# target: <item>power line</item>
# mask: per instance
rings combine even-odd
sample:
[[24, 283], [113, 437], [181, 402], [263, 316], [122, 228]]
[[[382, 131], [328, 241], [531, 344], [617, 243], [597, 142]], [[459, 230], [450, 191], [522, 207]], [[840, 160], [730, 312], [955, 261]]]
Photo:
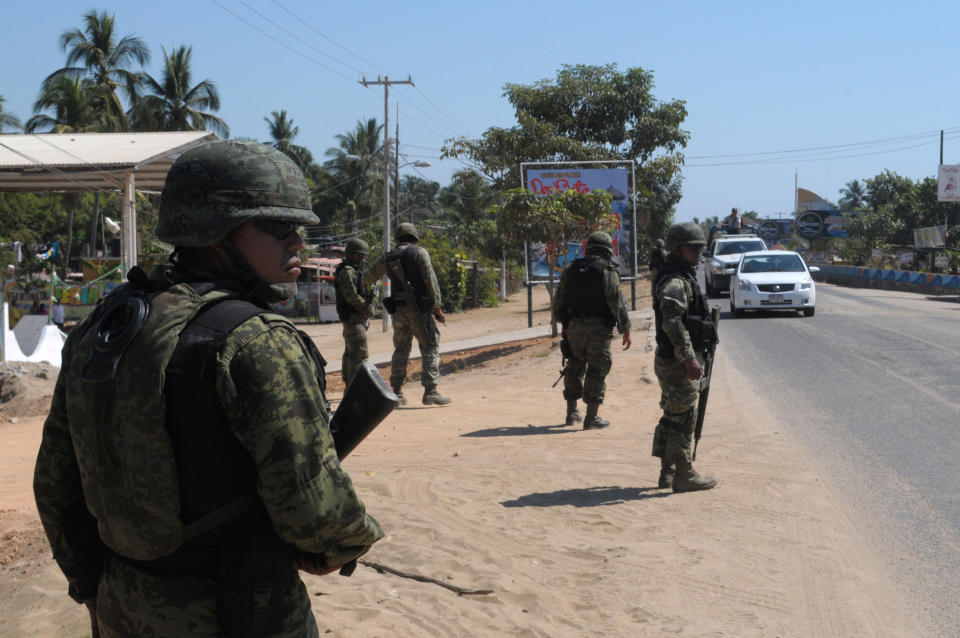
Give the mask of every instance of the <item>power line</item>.
[[268, 38], [287, 49], [306, 59], [331, 72], [352, 82], [354, 79], [328, 66], [306, 54], [292, 47], [286, 43], [278, 39], [226, 7], [217, 0], [209, 0], [223, 10], [227, 12]]
[[272, 0], [276, 5], [314, 32], [339, 48], [365, 63], [384, 72], [386, 75], [397, 75], [387, 71], [378, 65], [366, 59], [341, 45], [311, 25], [287, 8], [277, 0]]
[[[693, 156], [686, 158], [692, 160], [715, 159], [777, 155], [783, 155], [793, 153], [807, 153], [817, 151], [829, 151], [836, 148], [836, 152], [860, 146], [865, 147], [886, 145], [940, 134], [938, 130], [870, 141], [842, 144], [775, 151], [771, 151], [748, 153]], [[945, 133], [953, 133], [960, 130], [960, 128], [945, 129]]]
[[459, 127], [469, 135], [472, 135], [472, 132], [468, 129], [460, 124], [446, 113], [423, 93], [418, 87], [414, 87], [417, 92], [439, 112], [446, 117], [454, 124]]
[[[743, 165], [769, 165], [838, 160], [878, 155], [913, 149], [929, 145], [930, 141], [888, 149], [856, 154], [813, 157], [803, 157], [768, 159], [763, 159], [707, 163], [698, 163], [684, 164], [689, 167], [709, 167]], [[959, 135], [954, 135], [944, 139], [956, 139]]]
[[326, 53], [308, 42], [307, 42], [261, 13], [247, 3], [243, 0], [237, 0], [252, 12], [293, 38], [324, 56], [357, 72], [362, 74], [363, 70], [355, 67]]

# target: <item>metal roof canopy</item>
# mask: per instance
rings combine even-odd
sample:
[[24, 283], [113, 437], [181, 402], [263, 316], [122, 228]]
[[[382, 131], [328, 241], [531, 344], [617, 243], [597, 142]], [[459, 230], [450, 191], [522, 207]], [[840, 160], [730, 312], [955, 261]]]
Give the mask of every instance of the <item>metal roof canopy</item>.
[[122, 259], [125, 269], [137, 262], [135, 190], [159, 192], [162, 188], [171, 164], [183, 152], [204, 142], [217, 139], [216, 135], [207, 131], [184, 132], [112, 133], [36, 134], [0, 134], [0, 191], [41, 192], [122, 192]]

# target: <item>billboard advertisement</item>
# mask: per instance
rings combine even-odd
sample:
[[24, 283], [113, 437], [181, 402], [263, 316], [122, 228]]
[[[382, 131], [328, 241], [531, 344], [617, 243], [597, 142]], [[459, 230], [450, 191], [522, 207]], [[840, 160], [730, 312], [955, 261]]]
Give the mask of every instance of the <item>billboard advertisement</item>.
[[939, 165], [938, 176], [938, 201], [960, 201], [960, 165]]
[[[611, 234], [614, 244], [614, 263], [618, 265], [621, 275], [629, 275], [633, 261], [633, 249], [631, 243], [631, 218], [628, 199], [630, 172], [625, 168], [603, 168], [593, 169], [564, 166], [544, 169], [526, 169], [525, 186], [537, 195], [543, 196], [572, 189], [582, 193], [603, 190], [611, 195], [611, 214], [618, 220]], [[545, 248], [541, 245], [531, 245], [531, 277], [548, 277], [549, 273]], [[568, 243], [566, 253], [560, 257], [555, 274], [559, 274], [567, 264], [583, 255], [585, 237]]]

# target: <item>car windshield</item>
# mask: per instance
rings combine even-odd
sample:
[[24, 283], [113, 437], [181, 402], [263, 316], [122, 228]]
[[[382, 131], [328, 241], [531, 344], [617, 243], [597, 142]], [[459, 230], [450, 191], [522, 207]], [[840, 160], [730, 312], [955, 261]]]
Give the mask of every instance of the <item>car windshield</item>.
[[765, 244], [759, 240], [741, 241], [727, 242], [720, 244], [716, 254], [721, 255], [734, 254], [753, 251], [762, 250], [766, 248]]
[[800, 257], [794, 253], [787, 255], [763, 255], [744, 257], [740, 272], [743, 273], [782, 272], [805, 272], [805, 267]]

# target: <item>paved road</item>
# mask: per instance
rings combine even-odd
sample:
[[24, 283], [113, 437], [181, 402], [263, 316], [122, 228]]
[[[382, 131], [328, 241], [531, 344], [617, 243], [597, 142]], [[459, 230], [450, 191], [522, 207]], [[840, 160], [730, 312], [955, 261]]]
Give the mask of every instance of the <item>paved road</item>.
[[932, 626], [931, 635], [960, 636], [960, 482], [960, 306], [955, 297], [939, 299], [911, 293], [817, 285], [817, 315], [806, 319], [792, 312], [752, 314], [733, 320], [726, 294], [711, 301], [721, 306], [721, 351], [747, 379], [788, 430], [810, 449], [836, 493], [851, 504], [851, 518], [861, 525], [865, 539], [895, 571]]

